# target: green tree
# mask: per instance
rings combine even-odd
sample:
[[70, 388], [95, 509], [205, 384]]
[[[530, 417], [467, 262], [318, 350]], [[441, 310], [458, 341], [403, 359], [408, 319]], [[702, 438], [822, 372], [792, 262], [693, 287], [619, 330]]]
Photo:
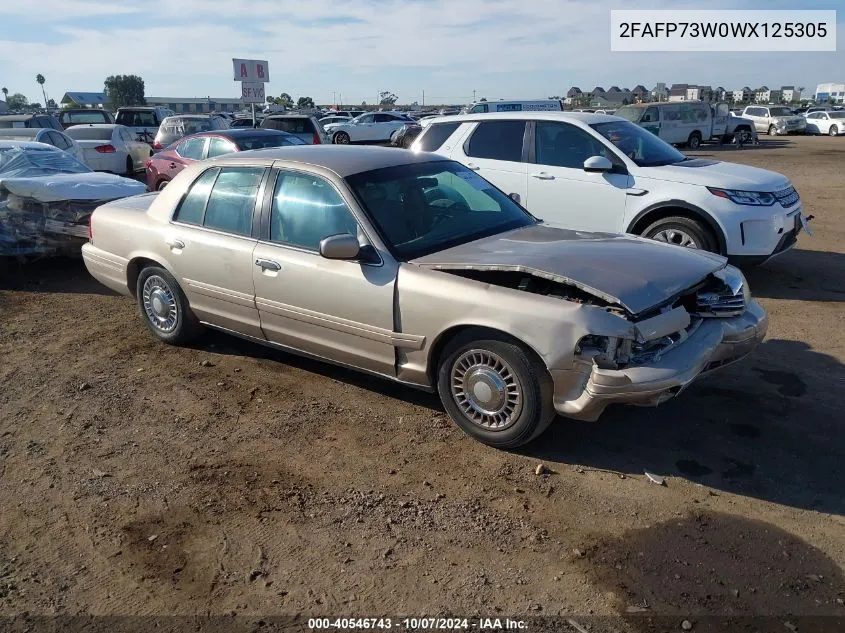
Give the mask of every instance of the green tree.
[[47, 100], [47, 108], [50, 109], [55, 109], [58, 107], [54, 99], [50, 98], [52, 99]]
[[480, 100], [480, 102], [487, 102], [487, 98], [486, 97], [482, 97]]
[[47, 103], [47, 99], [45, 90], [44, 86], [45, 82], [46, 81], [44, 76], [40, 73], [36, 75], [36, 79], [37, 83], [41, 86], [42, 92], [42, 94], [44, 98], [44, 102]]
[[362, 101], [361, 106], [362, 107], [367, 107], [367, 103], [366, 101]]
[[7, 97], [7, 106], [9, 110], [22, 110], [26, 108], [29, 104], [28, 100], [26, 96], [20, 93], [15, 93]]
[[379, 93], [380, 105], [394, 106], [399, 98], [393, 93], [389, 91], [383, 91]]
[[104, 84], [104, 88], [109, 106], [113, 109], [129, 106], [145, 105], [145, 84], [141, 77], [134, 75], [114, 75], [106, 78]]
[[294, 106], [294, 102], [291, 96], [287, 93], [282, 93], [276, 101], [277, 104], [285, 107], [286, 108], [291, 108]]
[[301, 109], [305, 109], [314, 108], [315, 106], [313, 99], [310, 97], [300, 97], [297, 101], [297, 108]]
[[2, 86], [2, 92], [4, 96], [4, 100], [7, 100], [8, 96], [8, 88], [4, 86], [3, 88]]

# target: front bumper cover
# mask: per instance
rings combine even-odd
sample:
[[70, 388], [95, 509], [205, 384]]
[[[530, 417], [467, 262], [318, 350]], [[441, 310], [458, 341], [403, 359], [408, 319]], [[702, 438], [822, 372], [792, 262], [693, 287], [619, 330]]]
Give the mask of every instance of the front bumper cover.
[[616, 370], [601, 369], [597, 365], [585, 362], [576, 363], [572, 370], [551, 370], [554, 386], [554, 406], [559, 415], [580, 420], [596, 420], [609, 404], [618, 403], [645, 406], [656, 406], [676, 396], [701, 375], [739, 360], [751, 352], [764, 338], [768, 324], [768, 317], [760, 305], [752, 300], [743, 314], [730, 319], [707, 318], [688, 340], [653, 363]]

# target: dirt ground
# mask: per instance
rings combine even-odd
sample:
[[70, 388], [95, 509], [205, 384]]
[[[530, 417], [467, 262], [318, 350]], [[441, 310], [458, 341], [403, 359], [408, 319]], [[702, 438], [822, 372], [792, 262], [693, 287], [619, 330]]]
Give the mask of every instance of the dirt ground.
[[[706, 147], [696, 154], [770, 168], [789, 175], [814, 219], [815, 236], [802, 235], [797, 249], [748, 274], [753, 291], [771, 315], [770, 334], [751, 359], [702, 380], [659, 409], [611, 408], [596, 424], [558, 420], [547, 434], [517, 453], [494, 450], [468, 439], [447, 419], [435, 397], [212, 333], [189, 349], [156, 343], [143, 327], [132, 301], [112, 294], [90, 278], [79, 260], [46, 260], [8, 271], [0, 282], [0, 616], [30, 615], [358, 615], [566, 616], [565, 626], [600, 629], [601, 616], [622, 616], [633, 630], [652, 630], [661, 615], [675, 631], [685, 618], [699, 631], [712, 619], [771, 614], [778, 631], [793, 630], [801, 616], [845, 616], [845, 223], [845, 138], [771, 138], [743, 151]], [[665, 487], [647, 481], [646, 470], [666, 477]], [[539, 462], [552, 472], [535, 475]]]

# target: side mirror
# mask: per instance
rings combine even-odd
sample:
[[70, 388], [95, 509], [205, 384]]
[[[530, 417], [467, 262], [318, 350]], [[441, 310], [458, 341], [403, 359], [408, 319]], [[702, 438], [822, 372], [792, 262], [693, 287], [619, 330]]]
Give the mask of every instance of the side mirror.
[[359, 258], [361, 250], [357, 237], [347, 233], [330, 236], [322, 239], [319, 245], [319, 251], [321, 256], [327, 259], [340, 260], [355, 260]]
[[512, 199], [515, 203], [519, 204], [521, 203], [521, 199], [519, 194], [514, 192], [509, 194], [508, 193], [508, 197]]
[[583, 166], [584, 171], [589, 172], [607, 172], [612, 171], [613, 167], [612, 162], [608, 158], [601, 156], [592, 156], [584, 161]]

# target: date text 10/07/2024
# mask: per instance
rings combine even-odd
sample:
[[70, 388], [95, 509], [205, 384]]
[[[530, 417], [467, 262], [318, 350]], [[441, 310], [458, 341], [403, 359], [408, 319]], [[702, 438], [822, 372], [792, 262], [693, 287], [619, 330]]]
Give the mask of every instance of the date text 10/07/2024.
[[405, 617], [396, 619], [386, 618], [309, 618], [307, 627], [312, 630], [351, 630], [356, 629], [428, 631], [468, 630], [485, 631], [525, 631], [529, 628], [527, 622], [523, 620], [507, 618], [446, 618], [424, 617]]

